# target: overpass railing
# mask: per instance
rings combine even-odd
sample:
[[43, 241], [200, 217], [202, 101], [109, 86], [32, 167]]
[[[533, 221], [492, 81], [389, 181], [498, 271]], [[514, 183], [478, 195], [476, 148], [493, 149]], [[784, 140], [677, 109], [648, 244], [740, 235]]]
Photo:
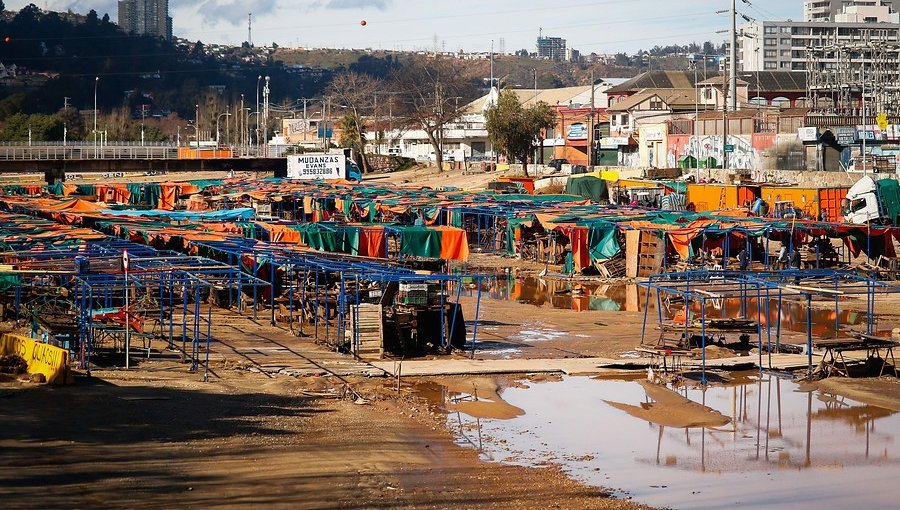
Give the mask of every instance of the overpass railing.
[[24, 144], [6, 144], [0, 145], [0, 160], [14, 161], [43, 160], [74, 160], [97, 159], [178, 159], [178, 146], [168, 144], [140, 145], [109, 144], [97, 145], [82, 143], [60, 144], [34, 143], [30, 145]]

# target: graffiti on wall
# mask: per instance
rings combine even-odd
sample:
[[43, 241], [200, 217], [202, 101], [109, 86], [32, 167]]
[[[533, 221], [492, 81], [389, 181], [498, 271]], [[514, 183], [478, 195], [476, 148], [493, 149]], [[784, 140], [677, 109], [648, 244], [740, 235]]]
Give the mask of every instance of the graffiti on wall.
[[[689, 156], [701, 161], [711, 157], [715, 159], [718, 166], [724, 160], [724, 145], [723, 136], [707, 135], [698, 137], [692, 136], [685, 136], [676, 141], [670, 137], [666, 163], [670, 167], [676, 167], [680, 160]], [[728, 154], [728, 167], [736, 169], [753, 169], [758, 167], [762, 157], [762, 151], [755, 150], [749, 137], [739, 136], [728, 136], [728, 143], [733, 145], [734, 152]]]

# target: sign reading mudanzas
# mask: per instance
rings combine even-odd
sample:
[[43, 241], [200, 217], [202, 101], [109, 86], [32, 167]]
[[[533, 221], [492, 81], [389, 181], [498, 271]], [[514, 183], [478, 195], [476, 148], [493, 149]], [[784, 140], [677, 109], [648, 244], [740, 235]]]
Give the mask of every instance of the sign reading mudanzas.
[[290, 179], [302, 179], [306, 180], [327, 179], [340, 179], [344, 178], [345, 166], [345, 157], [341, 154], [305, 154], [301, 155], [294, 155], [288, 156], [287, 165], [287, 177]]

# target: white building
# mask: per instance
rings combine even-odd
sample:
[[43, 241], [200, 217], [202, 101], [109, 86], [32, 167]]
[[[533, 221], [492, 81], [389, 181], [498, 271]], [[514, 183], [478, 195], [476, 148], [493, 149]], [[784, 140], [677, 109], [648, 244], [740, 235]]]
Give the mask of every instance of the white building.
[[765, 71], [805, 71], [807, 60], [806, 48], [865, 42], [877, 43], [882, 42], [895, 44], [900, 42], [900, 14], [893, 12], [889, 5], [863, 5], [849, 5], [834, 16], [835, 22], [754, 21], [741, 27], [739, 38], [739, 66], [744, 72]]
[[856, 7], [890, 7], [894, 13], [900, 11], [900, 0], [804, 0], [804, 21], [809, 22], [826, 22], [841, 21], [835, 17], [846, 9]]

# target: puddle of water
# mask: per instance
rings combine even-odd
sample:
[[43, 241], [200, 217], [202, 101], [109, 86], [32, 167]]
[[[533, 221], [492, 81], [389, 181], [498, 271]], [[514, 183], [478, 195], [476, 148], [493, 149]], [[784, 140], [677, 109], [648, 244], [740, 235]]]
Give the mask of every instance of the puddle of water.
[[[503, 408], [521, 409], [525, 413], [505, 420], [468, 416], [451, 404], [454, 398], [472, 398], [467, 394], [431, 383], [420, 394], [454, 412], [448, 413], [448, 425], [459, 434], [460, 443], [480, 448], [485, 459], [523, 465], [559, 464], [572, 478], [597, 486], [618, 488], [641, 503], [684, 510], [732, 508], [805, 509], [818, 505], [823, 508], [889, 508], [895, 503], [892, 484], [900, 471], [896, 443], [900, 430], [900, 414], [816, 391], [803, 391], [792, 381], [754, 373], [729, 386], [711, 386], [706, 389], [681, 387], [667, 396], [644, 388], [640, 382], [569, 377], [543, 382], [500, 384], [495, 389]], [[678, 410], [668, 413], [654, 406], [677, 405], [686, 397], [692, 413], [706, 406], [715, 426], [675, 428], [660, 424], [677, 420]], [[656, 394], [658, 402], [647, 395]]]
[[[647, 290], [632, 283], [616, 283], [606, 284], [548, 279], [531, 276], [517, 278], [512, 274], [499, 273], [495, 278], [483, 279], [482, 298], [511, 301], [537, 306], [548, 306], [558, 309], [582, 311], [626, 311], [643, 312], [647, 302]], [[838, 329], [864, 326], [866, 322], [865, 313], [839, 309], [837, 314], [824, 305], [820, 308], [814, 308], [812, 313], [813, 335], [822, 338], [836, 337], [835, 320], [836, 315]], [[782, 330], [786, 332], [807, 332], [806, 303], [784, 299], [780, 313]], [[706, 312], [709, 318], [741, 317], [742, 306], [739, 298], [708, 300]], [[761, 309], [762, 325], [771, 324], [774, 330], [779, 313], [775, 299], [767, 311], [763, 298]], [[744, 309], [748, 318], [755, 319], [757, 312], [757, 298], [745, 299]], [[662, 303], [664, 317], [671, 319], [684, 306], [679, 303], [669, 305]], [[657, 300], [654, 293], [649, 301], [649, 320], [655, 321]], [[474, 297], [478, 292], [470, 281], [460, 294]], [[701, 304], [692, 302], [692, 313], [699, 317]], [[888, 334], [889, 328], [876, 333]]]

